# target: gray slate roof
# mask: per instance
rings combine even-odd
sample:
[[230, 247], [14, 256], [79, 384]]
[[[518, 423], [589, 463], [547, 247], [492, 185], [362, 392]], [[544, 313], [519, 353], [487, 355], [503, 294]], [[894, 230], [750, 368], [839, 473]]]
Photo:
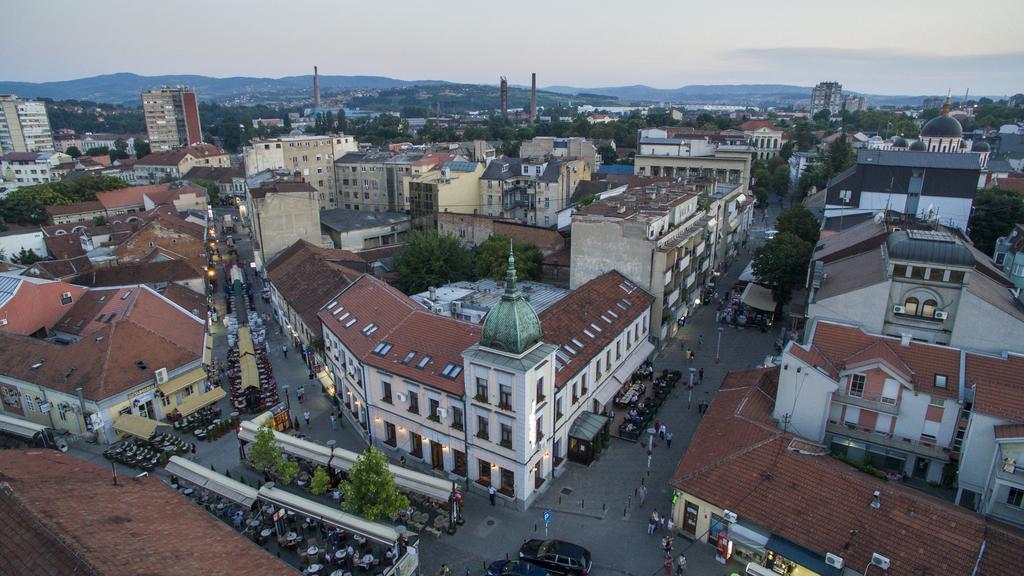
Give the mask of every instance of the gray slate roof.
[[339, 208], [320, 211], [321, 225], [337, 232], [343, 232], [396, 224], [409, 221], [409, 215], [403, 213], [387, 212], [377, 212]]
[[519, 176], [521, 175], [522, 161], [518, 158], [498, 158], [491, 161], [480, 178], [484, 180], [504, 180]]
[[884, 150], [863, 150], [858, 151], [857, 164], [866, 164], [923, 168], [937, 168], [975, 170], [980, 170], [980, 153], [952, 153]]

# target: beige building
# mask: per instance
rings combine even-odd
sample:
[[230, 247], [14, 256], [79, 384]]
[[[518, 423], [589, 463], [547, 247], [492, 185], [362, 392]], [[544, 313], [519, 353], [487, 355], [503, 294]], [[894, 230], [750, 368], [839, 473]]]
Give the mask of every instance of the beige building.
[[437, 214], [445, 212], [455, 212], [476, 213], [479, 208], [479, 188], [480, 178], [484, 171], [483, 164], [465, 161], [448, 161], [439, 168], [417, 176], [409, 176], [407, 183], [412, 228], [417, 229], [437, 229]]
[[595, 171], [599, 167], [600, 157], [594, 144], [585, 138], [579, 137], [558, 138], [554, 137], [538, 136], [529, 141], [522, 142], [520, 149], [520, 157], [531, 159], [558, 158], [575, 158], [582, 159], [588, 164], [590, 171]]
[[0, 154], [6, 154], [14, 152], [54, 152], [53, 138], [44, 102], [29, 100], [23, 100], [13, 95], [0, 95]]
[[179, 147], [203, 142], [196, 93], [186, 88], [178, 87], [176, 88], [164, 88], [142, 92], [141, 97], [147, 132], [152, 151], [167, 151]]
[[748, 121], [741, 126], [750, 144], [755, 150], [755, 158], [762, 160], [769, 160], [779, 154], [784, 143], [784, 131], [767, 121]]
[[253, 234], [257, 244], [254, 248], [255, 261], [259, 267], [270, 261], [279, 253], [299, 240], [304, 240], [316, 246], [323, 246], [320, 218], [320, 207], [317, 190], [310, 184], [303, 182], [277, 180], [264, 182], [259, 186], [250, 188], [247, 193], [247, 202]]
[[230, 166], [230, 157], [228, 152], [212, 144], [194, 144], [169, 151], [152, 153], [138, 160], [134, 165], [133, 170], [138, 183], [154, 184], [169, 179], [180, 179], [191, 170], [196, 167], [217, 168], [225, 168]]
[[303, 181], [316, 188], [321, 209], [339, 208], [335, 177], [335, 160], [350, 152], [358, 151], [358, 145], [352, 136], [335, 134], [333, 135], [294, 135], [262, 140], [255, 140], [243, 149], [246, 177], [263, 171], [284, 169], [300, 175]]
[[591, 173], [590, 166], [585, 160], [573, 158], [533, 160], [525, 158], [498, 158], [489, 163], [480, 180], [479, 195], [479, 208], [482, 215], [512, 219], [523, 223], [546, 227], [557, 226], [557, 212], [568, 206], [579, 182], [590, 179]]

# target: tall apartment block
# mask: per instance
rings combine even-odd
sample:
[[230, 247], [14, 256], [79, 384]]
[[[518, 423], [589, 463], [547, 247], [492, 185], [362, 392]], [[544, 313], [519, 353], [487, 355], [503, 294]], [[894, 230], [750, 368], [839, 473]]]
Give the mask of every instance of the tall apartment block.
[[54, 148], [52, 134], [44, 102], [20, 99], [13, 95], [0, 95], [0, 153], [5, 154], [13, 152], [53, 152]]
[[812, 89], [811, 100], [811, 112], [816, 113], [825, 109], [829, 110], [831, 114], [838, 114], [843, 105], [842, 85], [837, 82], [820, 82]]
[[195, 91], [185, 88], [162, 88], [142, 92], [141, 96], [147, 131], [152, 151], [170, 150], [174, 148], [202, 142], [201, 127]]

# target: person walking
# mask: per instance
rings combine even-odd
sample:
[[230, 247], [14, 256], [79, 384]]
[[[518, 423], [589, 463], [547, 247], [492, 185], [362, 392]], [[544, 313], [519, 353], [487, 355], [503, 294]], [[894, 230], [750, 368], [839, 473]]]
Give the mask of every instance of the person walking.
[[676, 574], [679, 576], [684, 576], [686, 572], [687, 568], [687, 560], [684, 554], [680, 554], [677, 560], [676, 567]]
[[644, 506], [645, 501], [647, 494], [647, 490], [645, 485], [641, 485], [638, 491], [639, 499], [639, 503], [640, 507]]
[[308, 428], [310, 421], [310, 412], [307, 410], [303, 412], [303, 417]]
[[701, 385], [703, 383], [704, 375], [704, 369], [703, 367], [699, 369], [698, 374], [698, 381]]
[[665, 434], [665, 439], [667, 447], [668, 449], [669, 447], [670, 450], [672, 441], [673, 435], [671, 431], [667, 431]]
[[671, 538], [674, 533], [674, 529], [675, 527], [673, 519], [670, 516], [667, 521], [667, 525], [666, 528]]
[[492, 484], [488, 489], [489, 499], [491, 507], [496, 505], [496, 489]]
[[664, 440], [666, 436], [667, 432], [667, 425], [664, 423], [662, 423], [659, 429], [659, 435], [662, 440]]
[[674, 568], [674, 563], [672, 559], [671, 552], [666, 552], [665, 561], [663, 565], [664, 569], [664, 576], [672, 576], [673, 566]]
[[703, 334], [700, 334], [698, 338], [698, 348], [702, 348], [704, 341], [704, 339]]
[[285, 358], [287, 358], [288, 354], [288, 348], [287, 344], [283, 344], [285, 345], [282, 345], [282, 351]]
[[647, 530], [647, 535], [652, 535], [656, 526], [657, 521], [656, 520], [656, 512], [657, 511], [653, 512], [649, 519]]
[[335, 413], [332, 412], [330, 415], [330, 421], [332, 431], [337, 429], [336, 424], [336, 417]]

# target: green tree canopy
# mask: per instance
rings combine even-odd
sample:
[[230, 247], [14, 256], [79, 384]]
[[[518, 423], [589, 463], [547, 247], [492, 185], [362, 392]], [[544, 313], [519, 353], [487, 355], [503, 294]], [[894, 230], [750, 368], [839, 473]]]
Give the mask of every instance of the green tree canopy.
[[134, 147], [136, 154], [136, 158], [140, 159], [151, 153], [151, 148], [150, 144], [141, 138], [134, 138]]
[[128, 184], [116, 177], [87, 174], [68, 183], [60, 182], [52, 182], [19, 188], [11, 192], [0, 201], [0, 217], [4, 222], [28, 225], [46, 223], [45, 207], [55, 205], [66, 205], [79, 202], [96, 200], [95, 193], [99, 191], [126, 188]]
[[219, 198], [220, 190], [218, 184], [214, 181], [202, 179], [192, 179], [191, 182], [196, 185], [205, 188], [207, 192], [207, 196], [210, 204], [216, 204]]
[[[489, 277], [501, 282], [505, 277], [508, 267], [509, 237], [496, 235], [489, 238], [477, 248], [476, 259], [476, 268], [477, 276], [481, 278]], [[542, 255], [535, 245], [515, 245], [513, 249], [517, 274], [518, 279], [535, 280], [540, 278]]]
[[790, 232], [784, 232], [777, 235], [755, 251], [752, 263], [753, 271], [759, 281], [770, 286], [777, 302], [784, 304], [789, 302], [793, 289], [801, 285], [806, 275], [808, 266], [813, 249], [812, 245]]
[[1000, 237], [1008, 235], [1016, 223], [1024, 222], [1024, 199], [1014, 191], [997, 189], [986, 189], [978, 192], [974, 201], [974, 213], [970, 223], [969, 235], [976, 247], [986, 254], [993, 254], [996, 240]]
[[114, 149], [110, 153], [111, 160], [126, 159], [129, 157], [127, 150], [128, 145], [126, 140], [122, 138], [116, 138], [114, 145]]
[[315, 495], [321, 495], [330, 490], [331, 486], [330, 481], [330, 477], [325, 468], [321, 466], [317, 466], [311, 479], [310, 484], [310, 491]]
[[342, 503], [343, 509], [372, 521], [391, 518], [409, 506], [408, 499], [399, 492], [395, 484], [393, 476], [389, 469], [386, 456], [371, 445], [370, 447], [359, 456], [348, 473], [348, 480], [342, 481], [341, 488], [346, 497]]
[[282, 449], [274, 437], [274, 431], [265, 424], [258, 429], [248, 454], [248, 463], [258, 470], [273, 473], [277, 478], [279, 482], [286, 485], [291, 483], [298, 474], [298, 464], [287, 460], [283, 454]]
[[395, 256], [396, 287], [408, 294], [421, 292], [432, 286], [438, 286], [456, 281], [473, 279], [475, 270], [472, 253], [461, 247], [457, 239], [450, 235], [441, 235], [435, 230], [419, 230], [411, 232], [405, 245]]
[[777, 218], [776, 227], [779, 232], [789, 232], [812, 245], [816, 244], [819, 236], [820, 230], [819, 224], [811, 211], [802, 204], [797, 204], [780, 213]]
[[65, 153], [73, 158], [77, 158], [82, 156], [82, 151], [78, 147], [74, 146], [70, 146], [65, 149]]

